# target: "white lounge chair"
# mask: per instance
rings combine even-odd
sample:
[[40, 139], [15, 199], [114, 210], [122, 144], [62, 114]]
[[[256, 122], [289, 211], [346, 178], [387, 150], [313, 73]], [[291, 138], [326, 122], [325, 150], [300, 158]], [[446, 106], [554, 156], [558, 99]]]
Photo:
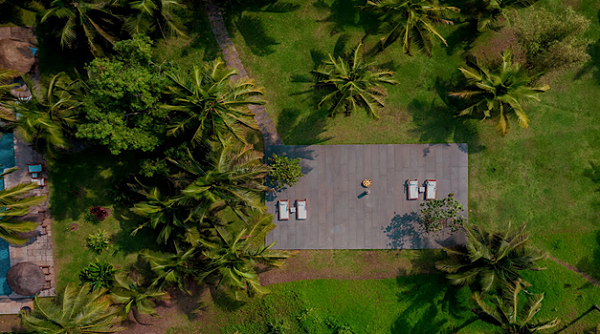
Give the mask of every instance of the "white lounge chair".
[[427, 179], [426, 182], [426, 200], [430, 200], [438, 198], [437, 197], [437, 180], [433, 179]]
[[411, 200], [416, 200], [418, 197], [418, 180], [416, 179], [414, 180], [407, 180], [408, 194], [408, 199]]
[[303, 200], [298, 200], [296, 201], [297, 209], [296, 213], [297, 217], [295, 217], [299, 220], [303, 220], [307, 219], [307, 200], [305, 199]]
[[289, 200], [279, 200], [278, 203], [278, 214], [279, 220], [289, 220]]

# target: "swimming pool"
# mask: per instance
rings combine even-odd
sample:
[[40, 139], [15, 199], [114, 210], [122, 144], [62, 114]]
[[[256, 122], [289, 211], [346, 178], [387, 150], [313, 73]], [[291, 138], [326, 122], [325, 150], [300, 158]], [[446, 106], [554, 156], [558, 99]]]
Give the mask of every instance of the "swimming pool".
[[[13, 167], [15, 166], [15, 159], [14, 150], [13, 133], [0, 133], [0, 170]], [[0, 240], [0, 295], [9, 295], [13, 293], [7, 283], [6, 276], [11, 265], [10, 262], [10, 258], [9, 243], [1, 239]], [[0, 190], [4, 188], [4, 180], [0, 179]]]

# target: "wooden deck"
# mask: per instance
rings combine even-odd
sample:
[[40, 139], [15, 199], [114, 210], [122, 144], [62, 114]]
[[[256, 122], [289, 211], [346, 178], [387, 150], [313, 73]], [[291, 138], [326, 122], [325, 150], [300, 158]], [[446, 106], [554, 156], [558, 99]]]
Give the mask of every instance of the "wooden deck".
[[[406, 179], [418, 179], [420, 186], [428, 179], [436, 179], [438, 183], [438, 199], [454, 192], [458, 201], [468, 208], [468, 156], [466, 144], [438, 144], [408, 145], [356, 145], [268, 146], [267, 157], [276, 154], [302, 158], [301, 164], [304, 175], [295, 186], [266, 194], [267, 211], [274, 215], [274, 221], [278, 226], [267, 237], [267, 243], [277, 241], [275, 249], [426, 249], [465, 243], [464, 233], [449, 234], [446, 230], [433, 235], [422, 233], [416, 218], [420, 203], [424, 202], [424, 194], [420, 194], [419, 200], [407, 200]], [[277, 201], [281, 200], [290, 200], [290, 206], [295, 207], [296, 200], [307, 199], [308, 216], [306, 220], [297, 220], [292, 212], [288, 221], [280, 221], [277, 217]], [[367, 178], [373, 181], [369, 195], [364, 195], [365, 189], [360, 183]]]

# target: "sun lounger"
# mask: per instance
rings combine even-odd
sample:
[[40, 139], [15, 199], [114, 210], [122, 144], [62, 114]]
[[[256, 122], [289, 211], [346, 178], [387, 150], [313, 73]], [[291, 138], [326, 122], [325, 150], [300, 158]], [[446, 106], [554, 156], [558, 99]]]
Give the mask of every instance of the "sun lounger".
[[408, 194], [408, 199], [411, 200], [416, 200], [418, 197], [418, 180], [416, 179], [412, 180], [407, 180]]
[[430, 200], [438, 198], [437, 197], [437, 181], [433, 179], [427, 179], [426, 182], [426, 200]]
[[32, 174], [33, 173], [39, 173], [43, 172], [43, 165], [41, 164], [28, 164], [28, 173]]
[[279, 220], [289, 220], [289, 200], [279, 200], [278, 203], [278, 214]]
[[297, 200], [297, 212], [296, 212], [298, 221], [299, 220], [303, 220], [307, 219], [307, 200], [305, 199], [303, 200]]
[[40, 187], [44, 187], [46, 184], [46, 179], [44, 178], [32, 178], [32, 182], [37, 184]]

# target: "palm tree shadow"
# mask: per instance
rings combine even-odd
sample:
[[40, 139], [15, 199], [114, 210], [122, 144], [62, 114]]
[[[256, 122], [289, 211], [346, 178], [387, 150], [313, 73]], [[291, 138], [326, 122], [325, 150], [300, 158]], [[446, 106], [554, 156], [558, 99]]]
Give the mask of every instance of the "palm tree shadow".
[[322, 20], [316, 21], [318, 22], [331, 23], [330, 35], [334, 35], [345, 31], [349, 28], [361, 27], [365, 33], [365, 37], [369, 35], [376, 34], [379, 29], [380, 22], [376, 16], [367, 11], [360, 10], [359, 6], [363, 6], [366, 1], [358, 0], [336, 0], [330, 5], [322, 0], [318, 0], [312, 4], [315, 8], [326, 9], [330, 12], [329, 16]]
[[258, 56], [266, 56], [275, 52], [274, 46], [279, 44], [274, 38], [268, 35], [261, 18], [254, 16], [243, 15], [235, 21], [235, 25], [238, 31], [241, 35], [252, 53]]
[[446, 49], [447, 55], [453, 55], [456, 51], [461, 50], [463, 55], [467, 54], [474, 46], [474, 41], [478, 38], [480, 34], [477, 28], [477, 21], [469, 21], [460, 24], [446, 39], [449, 46]]

